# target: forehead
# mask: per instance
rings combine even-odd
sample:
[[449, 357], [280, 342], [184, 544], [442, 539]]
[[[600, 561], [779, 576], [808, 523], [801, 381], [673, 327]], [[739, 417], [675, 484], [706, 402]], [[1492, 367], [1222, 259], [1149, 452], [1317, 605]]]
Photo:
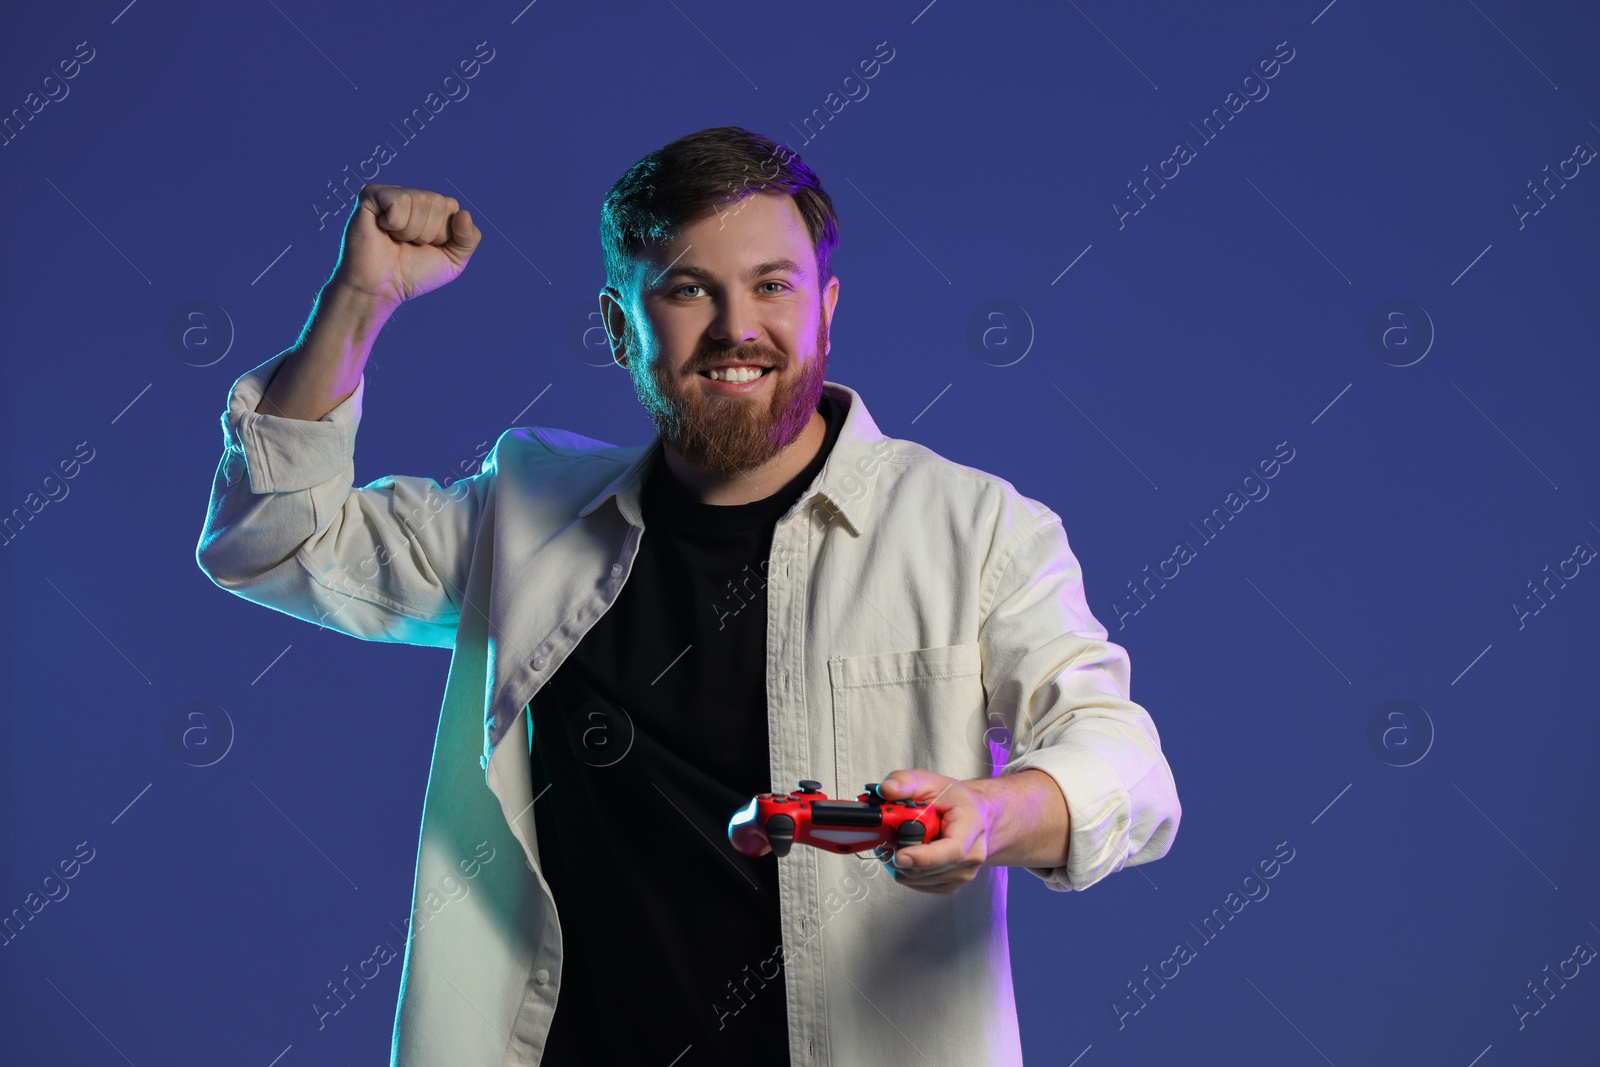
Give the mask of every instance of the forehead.
[[737, 202], [723, 204], [714, 213], [683, 226], [670, 243], [651, 242], [641, 251], [639, 284], [644, 288], [665, 283], [675, 273], [733, 282], [759, 266], [788, 259], [795, 265], [800, 282], [814, 281], [816, 269], [815, 253], [804, 220], [793, 198], [779, 190], [760, 190]]

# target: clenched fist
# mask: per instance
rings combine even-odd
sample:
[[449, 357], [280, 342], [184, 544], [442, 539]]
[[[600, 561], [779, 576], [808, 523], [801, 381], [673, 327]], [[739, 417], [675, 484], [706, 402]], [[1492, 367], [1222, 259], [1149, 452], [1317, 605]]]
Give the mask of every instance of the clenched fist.
[[344, 232], [341, 256], [332, 280], [373, 297], [391, 307], [441, 287], [461, 274], [483, 235], [466, 210], [460, 209], [456, 199], [431, 191], [387, 184], [369, 183], [363, 186]]

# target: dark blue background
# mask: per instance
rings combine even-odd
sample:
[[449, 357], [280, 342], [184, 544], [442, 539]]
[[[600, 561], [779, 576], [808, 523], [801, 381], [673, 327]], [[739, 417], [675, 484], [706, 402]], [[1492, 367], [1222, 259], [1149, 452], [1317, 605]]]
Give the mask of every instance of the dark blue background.
[[[213, 587], [193, 560], [232, 379], [292, 343], [336, 257], [344, 212], [319, 229], [311, 204], [467, 57], [485, 40], [495, 57], [376, 180], [443, 191], [470, 206], [486, 237], [464, 278], [397, 314], [369, 363], [356, 483], [394, 472], [448, 479], [517, 418], [627, 444], [650, 433], [623, 371], [589, 365], [568, 336], [604, 281], [597, 234], [601, 195], [635, 158], [687, 131], [736, 123], [785, 141], [819, 172], [842, 217], [831, 377], [860, 391], [883, 430], [1005, 478], [1059, 512], [1083, 564], [1090, 607], [1133, 657], [1133, 694], [1156, 720], [1185, 811], [1170, 855], [1068, 896], [1012, 871], [1012, 961], [1029, 1064], [1545, 1064], [1593, 1062], [1600, 977], [1588, 966], [1520, 1029], [1513, 1004], [1582, 942], [1600, 947], [1594, 793], [1598, 573], [1587, 566], [1521, 627], [1513, 604], [1582, 542], [1600, 549], [1594, 422], [1600, 175], [1588, 165], [1520, 228], [1513, 204], [1582, 142], [1600, 146], [1593, 7], [1484, 0], [1196, 4], [846, 3], [772, 7], [712, 0], [356, 5], [285, 0], [234, 5], [111, 1], [8, 12], [0, 37], [0, 112], [9, 113], [85, 40], [95, 56], [0, 152], [3, 230], [5, 514], [86, 440], [94, 458], [5, 545], [5, 828], [0, 910], [14, 909], [83, 840], [95, 856], [1, 953], [0, 1028], [7, 1063], [300, 1065], [383, 1061], [394, 1017], [398, 961], [319, 1032], [310, 1003], [381, 940], [403, 950], [420, 811], [448, 652], [360, 642], [254, 606]], [[220, 706], [237, 733], [225, 759], [196, 769], [168, 741], [168, 720], [194, 699]], [[1295, 459], [1208, 545], [1190, 529], [1284, 440]], [[1192, 928], [1282, 841], [1295, 857], [1209, 945]], [[1191, 129], [1285, 40], [1295, 56], [1209, 145]], [[1120, 229], [1110, 204], [1182, 139], [1198, 156]], [[885, 40], [895, 56], [809, 141], [794, 128]], [[1199, 554], [1136, 615], [1119, 619], [1114, 604], [1182, 539]], [[1368, 345], [1368, 318], [1394, 299], [1421, 307], [1436, 336], [1418, 363], [1427, 323], [1413, 311], [1404, 349]], [[1198, 953], [1136, 1016], [1112, 1006], [1183, 939]], [[169, 319], [197, 298], [221, 307], [187, 349], [168, 343]], [[1368, 726], [1393, 699], [1422, 707], [1394, 731], [1375, 746]], [[993, 300], [1019, 307], [975, 350], [968, 329]], [[622, 974], [618, 992], [647, 996], [650, 975]]]

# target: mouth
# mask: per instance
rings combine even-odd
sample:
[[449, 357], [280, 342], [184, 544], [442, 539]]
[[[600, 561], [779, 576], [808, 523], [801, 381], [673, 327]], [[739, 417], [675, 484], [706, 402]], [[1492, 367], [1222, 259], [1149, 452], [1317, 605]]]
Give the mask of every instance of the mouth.
[[772, 373], [773, 368], [752, 365], [735, 366], [712, 368], [698, 372], [700, 376], [714, 381], [738, 384], [755, 381]]

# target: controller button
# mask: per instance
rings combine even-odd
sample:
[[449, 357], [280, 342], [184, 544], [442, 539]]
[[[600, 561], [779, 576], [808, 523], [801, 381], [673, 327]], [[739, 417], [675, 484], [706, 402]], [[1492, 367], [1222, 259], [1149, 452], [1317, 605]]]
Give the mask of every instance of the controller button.
[[821, 790], [821, 782], [813, 780], [800, 780], [798, 784], [802, 793], [810, 794], [820, 792]]

